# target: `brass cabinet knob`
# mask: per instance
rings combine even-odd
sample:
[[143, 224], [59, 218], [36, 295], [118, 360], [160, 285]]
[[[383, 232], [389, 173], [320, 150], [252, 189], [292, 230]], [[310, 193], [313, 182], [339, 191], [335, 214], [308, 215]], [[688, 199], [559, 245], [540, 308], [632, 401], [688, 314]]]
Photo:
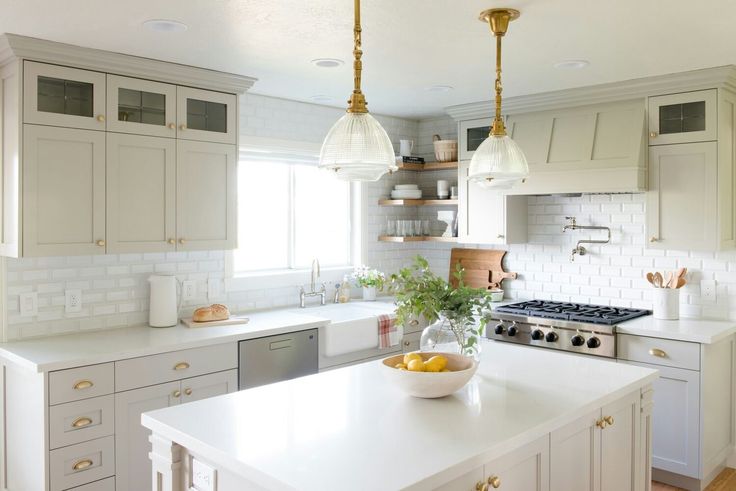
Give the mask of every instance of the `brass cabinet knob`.
[[655, 236], [651, 236], [649, 240], [649, 242], [653, 243], [658, 241], [658, 238]]
[[172, 396], [175, 398], [179, 398], [181, 396], [181, 392], [179, 390], [175, 390], [174, 392], [173, 390]]
[[168, 128], [174, 130], [176, 127], [175, 123], [170, 123], [166, 126], [168, 126]]
[[492, 476], [490, 477], [489, 477], [487, 482], [492, 488], [497, 489], [501, 486], [501, 481], [499, 477], [497, 476]]
[[478, 491], [487, 491], [489, 486], [487, 482], [480, 481], [476, 483], [475, 490]]
[[105, 241], [103, 240], [97, 240], [96, 243], [96, 245], [101, 247], [105, 246]]
[[82, 428], [88, 426], [93, 422], [91, 418], [85, 417], [81, 417], [72, 422], [71, 426], [74, 428]]
[[92, 381], [87, 380], [83, 380], [74, 384], [73, 389], [78, 390], [82, 390], [90, 388], [94, 385]]
[[611, 426], [614, 424], [614, 420], [613, 416], [605, 416], [603, 419], [606, 424], [610, 426]]
[[98, 115], [96, 118], [97, 121], [100, 122], [104, 122], [105, 120], [105, 116], [103, 115]]
[[167, 242], [172, 245], [174, 245], [176, 242], [177, 241], [173, 238], [169, 238]]
[[605, 428], [607, 424], [605, 420], [603, 419], [598, 419], [595, 424], [598, 428], [603, 429]]
[[665, 358], [667, 357], [667, 353], [663, 350], [657, 348], [653, 348], [649, 350], [649, 354], [656, 357]]
[[656, 138], [658, 135], [658, 133], [653, 131], [649, 133], [650, 138]]
[[403, 345], [407, 347], [411, 345], [410, 341], [404, 341]]
[[186, 124], [180, 124], [179, 127], [180, 130], [186, 130], [187, 128]]
[[184, 392], [186, 394], [184, 395], [190, 396], [192, 393], [192, 389], [190, 388], [186, 388]]
[[72, 467], [73, 471], [78, 471], [83, 470], [93, 465], [93, 461], [90, 459], [85, 459], [83, 460], [77, 461]]
[[188, 369], [190, 366], [190, 364], [186, 362], [178, 362], [173, 368], [173, 369], [178, 371]]
[[179, 243], [183, 245], [184, 243], [185, 245], [186, 241], [184, 238], [180, 238], [179, 241]]
[[409, 323], [410, 326], [417, 326], [419, 325], [419, 321], [416, 319], [412, 319]]

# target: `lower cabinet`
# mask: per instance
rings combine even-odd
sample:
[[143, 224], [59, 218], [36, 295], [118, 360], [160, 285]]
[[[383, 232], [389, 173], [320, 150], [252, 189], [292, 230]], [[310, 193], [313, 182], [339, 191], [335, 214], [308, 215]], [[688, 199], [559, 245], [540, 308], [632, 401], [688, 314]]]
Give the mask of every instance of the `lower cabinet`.
[[151, 462], [148, 455], [151, 449], [148, 438], [151, 433], [140, 424], [142, 413], [171, 406], [237, 391], [237, 369], [220, 372], [128, 391], [115, 394], [116, 472], [116, 491], [144, 491], [151, 490]]

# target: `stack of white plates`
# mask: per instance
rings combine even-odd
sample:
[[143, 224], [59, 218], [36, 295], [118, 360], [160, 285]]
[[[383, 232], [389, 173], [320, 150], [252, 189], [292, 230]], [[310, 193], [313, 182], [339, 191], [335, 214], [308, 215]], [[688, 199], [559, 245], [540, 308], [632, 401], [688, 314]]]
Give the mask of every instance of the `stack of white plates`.
[[422, 195], [422, 191], [418, 189], [418, 185], [414, 184], [400, 184], [395, 186], [394, 190], [391, 191], [391, 199], [421, 199]]

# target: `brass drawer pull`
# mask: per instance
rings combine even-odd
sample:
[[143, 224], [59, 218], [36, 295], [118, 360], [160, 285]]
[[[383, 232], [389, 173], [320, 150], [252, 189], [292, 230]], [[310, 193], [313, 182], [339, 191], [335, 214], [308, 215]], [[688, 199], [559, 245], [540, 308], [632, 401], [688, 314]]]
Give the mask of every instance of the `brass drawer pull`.
[[73, 389], [78, 390], [82, 390], [90, 388], [94, 385], [92, 381], [87, 380], [83, 380], [78, 382], [73, 386]]
[[179, 390], [175, 390], [174, 392], [173, 390], [172, 396], [175, 398], [179, 398], [181, 396], [181, 392]]
[[105, 116], [103, 115], [98, 115], [96, 118], [98, 122], [105, 122]]
[[188, 369], [190, 366], [190, 364], [186, 362], [180, 362], [176, 364], [173, 369], [178, 371]]
[[414, 327], [419, 325], [419, 321], [416, 319], [411, 319], [413, 320], [409, 321], [409, 325]]
[[499, 477], [497, 476], [493, 476], [488, 478], [488, 483], [492, 488], [496, 489], [500, 487], [501, 485], [501, 481]]
[[488, 489], [488, 483], [482, 481], [478, 481], [480, 482], [477, 482], [475, 487], [475, 491], [487, 491]]
[[93, 465], [93, 461], [90, 459], [85, 459], [79, 461], [75, 463], [72, 467], [74, 471], [80, 471], [88, 468]]
[[665, 358], [667, 357], [667, 353], [663, 350], [657, 348], [653, 348], [649, 350], [649, 354], [656, 357]]
[[614, 424], [614, 420], [613, 416], [605, 416], [603, 419], [606, 424], [610, 426], [611, 426]]
[[186, 388], [184, 392], [186, 396], [191, 396], [192, 392], [192, 389], [190, 388]]
[[169, 129], [173, 129], [172, 130], [176, 128], [176, 127], [175, 123], [170, 123], [167, 125]]
[[71, 426], [75, 428], [82, 428], [88, 426], [93, 422], [91, 418], [85, 417], [81, 417], [72, 422]]
[[606, 421], [604, 419], [600, 419], [595, 422], [596, 426], [601, 429], [604, 429], [607, 425]]

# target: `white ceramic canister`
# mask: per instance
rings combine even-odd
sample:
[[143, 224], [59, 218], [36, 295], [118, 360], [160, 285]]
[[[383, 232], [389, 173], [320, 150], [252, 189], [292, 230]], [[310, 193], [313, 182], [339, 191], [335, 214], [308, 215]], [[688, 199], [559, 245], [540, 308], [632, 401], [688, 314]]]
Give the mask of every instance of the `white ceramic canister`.
[[679, 319], [679, 311], [680, 289], [666, 288], [655, 288], [653, 291], [653, 317], [657, 319], [671, 320], [675, 320]]
[[151, 275], [148, 279], [150, 286], [149, 319], [149, 325], [152, 327], [171, 327], [178, 324], [177, 278], [172, 275]]

